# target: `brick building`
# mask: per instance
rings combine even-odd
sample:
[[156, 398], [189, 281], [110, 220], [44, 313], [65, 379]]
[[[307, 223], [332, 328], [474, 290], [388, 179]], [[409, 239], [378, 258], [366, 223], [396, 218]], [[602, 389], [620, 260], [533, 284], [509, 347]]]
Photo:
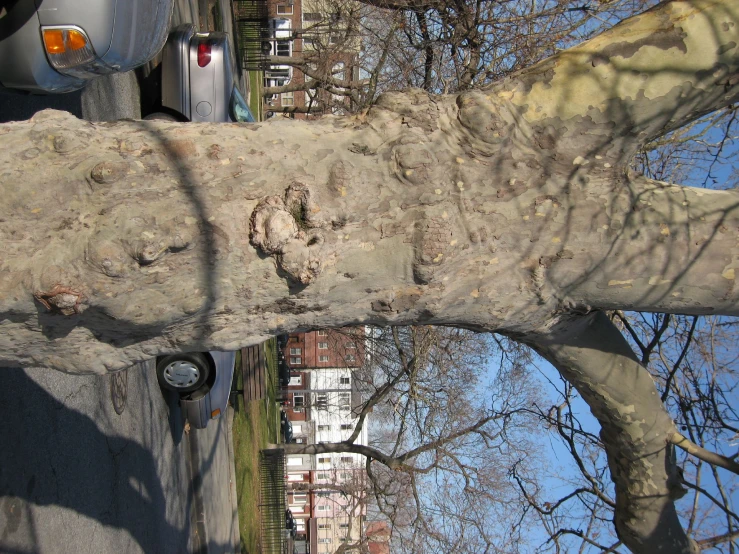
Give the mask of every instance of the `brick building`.
[[[335, 5], [319, 0], [268, 0], [269, 28], [271, 35], [271, 56], [300, 58], [304, 55], [318, 54], [322, 73], [331, 73], [335, 80], [359, 80], [358, 56], [362, 45], [358, 39], [345, 40], [345, 25], [337, 13], [333, 12]], [[265, 99], [265, 113], [274, 113], [278, 117], [305, 119], [329, 113], [342, 113], [349, 102], [344, 97], [321, 90], [310, 89], [284, 92]], [[289, 84], [299, 86], [309, 80], [300, 69], [284, 64], [275, 64], [265, 71], [265, 88]], [[319, 111], [308, 114], [295, 112], [286, 114], [276, 112], [281, 108], [303, 108], [316, 105], [331, 106], [330, 110]], [[338, 37], [342, 37], [340, 44], [335, 44]]]
[[[361, 404], [361, 398], [353, 378], [354, 371], [363, 365], [365, 353], [364, 328], [353, 329], [325, 330], [290, 334], [281, 349], [290, 371], [290, 383], [283, 389], [284, 409], [293, 427], [295, 442], [311, 444], [344, 441], [351, 435], [355, 427], [357, 409]], [[316, 455], [306, 454], [298, 455], [290, 454], [286, 458], [288, 505], [298, 523], [299, 538], [305, 537], [310, 542], [311, 552], [318, 554], [333, 552], [342, 541], [356, 541], [362, 530], [361, 519], [366, 511], [361, 500], [364, 493], [364, 461], [362, 455], [346, 453], [326, 453]], [[367, 444], [367, 427], [366, 422], [355, 443]]]

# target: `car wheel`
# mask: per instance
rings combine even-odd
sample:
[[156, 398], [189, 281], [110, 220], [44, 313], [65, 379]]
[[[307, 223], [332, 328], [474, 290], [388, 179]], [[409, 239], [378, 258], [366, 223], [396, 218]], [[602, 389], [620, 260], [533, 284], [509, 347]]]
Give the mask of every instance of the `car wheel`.
[[161, 112], [155, 112], [148, 115], [143, 118], [145, 120], [161, 120], [172, 121], [174, 122], [179, 121], [175, 117], [169, 114]]
[[157, 377], [160, 384], [163, 388], [181, 393], [191, 392], [201, 387], [206, 381], [209, 375], [210, 371], [209, 365], [204, 355], [199, 353], [183, 353], [167, 356], [160, 359], [157, 364]]

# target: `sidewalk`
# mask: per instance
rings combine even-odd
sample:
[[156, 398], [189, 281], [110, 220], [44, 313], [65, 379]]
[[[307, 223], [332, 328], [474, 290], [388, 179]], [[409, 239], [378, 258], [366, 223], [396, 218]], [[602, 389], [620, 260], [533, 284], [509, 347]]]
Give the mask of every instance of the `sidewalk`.
[[235, 465], [232, 440], [233, 411], [229, 406], [226, 413], [220, 419], [211, 421], [207, 428], [199, 430], [193, 429], [189, 432], [190, 449], [192, 468], [192, 486], [194, 497], [192, 521], [194, 553], [240, 553], [240, 542], [238, 512], [235, 483]]

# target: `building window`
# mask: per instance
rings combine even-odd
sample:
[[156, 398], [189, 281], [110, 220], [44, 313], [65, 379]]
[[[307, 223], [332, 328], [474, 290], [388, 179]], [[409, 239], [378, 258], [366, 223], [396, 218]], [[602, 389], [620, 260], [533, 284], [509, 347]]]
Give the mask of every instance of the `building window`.
[[318, 497], [323, 497], [325, 498], [330, 497], [331, 493], [330, 491], [318, 491], [317, 494]]
[[351, 394], [349, 393], [339, 393], [338, 402], [339, 406], [342, 407], [348, 407], [350, 404], [351, 398]]
[[330, 431], [330, 425], [318, 425], [318, 431]]
[[304, 12], [303, 15], [303, 20], [306, 21], [321, 21], [322, 17], [320, 13], [312, 12]]
[[278, 5], [277, 8], [277, 14], [282, 15], [292, 15], [293, 13], [293, 6], [291, 5]]
[[330, 474], [328, 473], [317, 473], [317, 479], [322, 480], [329, 480], [330, 478]]
[[347, 523], [340, 523], [339, 526], [340, 529], [347, 529], [349, 528], [349, 524]]
[[[318, 506], [317, 507], [317, 511], [329, 511], [331, 510], [331, 506], [327, 505], [320, 505]], [[329, 540], [330, 542], [330, 539]]]
[[302, 383], [302, 375], [298, 374], [299, 375], [291, 375], [290, 378], [289, 382], [289, 386], [301, 385]]
[[301, 355], [302, 353], [302, 348], [290, 348], [290, 355]]
[[303, 504], [307, 502], [307, 494], [303, 493], [296, 493], [298, 494], [293, 494], [293, 502], [296, 503], [301, 503]]
[[345, 348], [348, 349], [356, 349], [356, 343], [352, 342], [348, 342], [350, 343], [346, 343]]
[[[329, 544], [333, 541], [332, 540], [331, 538], [319, 538], [318, 541], [318, 543]], [[319, 506], [319, 511], [320, 509], [321, 508], [327, 508], [329, 507]]]
[[343, 385], [349, 385], [350, 383], [350, 377], [340, 377], [340, 384]]
[[325, 363], [329, 362], [329, 356], [327, 355], [320, 355], [319, 358], [319, 362], [323, 362]]
[[294, 93], [292, 92], [284, 92], [286, 93], [281, 93], [281, 105], [284, 106], [293, 106], [294, 104]]
[[318, 349], [328, 349], [328, 342], [318, 342]]
[[321, 464], [325, 464], [330, 463], [330, 457], [319, 457], [318, 459], [318, 463]]
[[350, 456], [342, 456], [340, 459], [342, 463], [351, 463], [353, 462], [353, 458]]
[[318, 336], [327, 336], [327, 331], [325, 330], [318, 330], [317, 333]]
[[296, 408], [300, 408], [304, 407], [304, 396], [302, 395], [294, 395], [293, 398], [293, 406]]
[[321, 523], [323, 524], [318, 524], [318, 529], [321, 530], [328, 530], [332, 529], [332, 525], [329, 523]]
[[352, 430], [352, 424], [341, 424], [341, 430], [345, 430], [344, 431], [348, 430]]
[[306, 438], [304, 437], [296, 437], [295, 439], [294, 437], [294, 442], [298, 444], [305, 444], [306, 442]]
[[290, 466], [298, 466], [303, 464], [303, 462], [302, 457], [300, 457], [288, 456], [287, 461], [287, 465]]
[[290, 364], [293, 365], [297, 365], [302, 364], [302, 358], [300, 357], [290, 357]]
[[322, 394], [317, 394], [316, 396], [315, 405], [317, 409], [321, 409], [325, 410], [328, 409], [328, 395], [324, 393]]
[[352, 354], [346, 354], [345, 359], [348, 362], [355, 362], [356, 360], [355, 356]]

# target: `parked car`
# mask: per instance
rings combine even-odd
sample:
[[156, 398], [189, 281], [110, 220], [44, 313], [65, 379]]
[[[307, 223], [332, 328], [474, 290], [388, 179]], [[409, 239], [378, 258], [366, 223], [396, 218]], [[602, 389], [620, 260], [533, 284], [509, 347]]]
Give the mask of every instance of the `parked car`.
[[284, 411], [280, 411], [281, 426], [281, 430], [284, 438], [285, 443], [289, 443], [293, 442], [294, 438], [292, 425]]
[[278, 373], [279, 377], [280, 385], [284, 387], [288, 386], [291, 378], [290, 369], [284, 356], [282, 350], [278, 350]]
[[297, 523], [290, 509], [287, 509], [285, 513], [285, 528], [289, 530], [292, 538], [295, 538], [297, 531]]
[[162, 49], [168, 33], [174, 0], [17, 0], [1, 3], [5, 14], [0, 17], [0, 84], [4, 87], [40, 93], [56, 93], [67, 92], [81, 88], [90, 80], [100, 75], [128, 71], [149, 61]]
[[227, 34], [221, 32], [197, 33], [193, 24], [185, 24], [177, 27], [170, 33], [162, 53], [161, 78], [161, 110], [149, 115], [145, 119], [165, 119], [200, 122], [255, 122], [254, 118], [239, 88], [237, 66]]
[[205, 428], [210, 420], [218, 418], [226, 408], [230, 395], [236, 357], [236, 352], [209, 351], [205, 352], [181, 353], [157, 358], [156, 372], [159, 383], [163, 388], [180, 394], [180, 404], [187, 420], [196, 428]]

